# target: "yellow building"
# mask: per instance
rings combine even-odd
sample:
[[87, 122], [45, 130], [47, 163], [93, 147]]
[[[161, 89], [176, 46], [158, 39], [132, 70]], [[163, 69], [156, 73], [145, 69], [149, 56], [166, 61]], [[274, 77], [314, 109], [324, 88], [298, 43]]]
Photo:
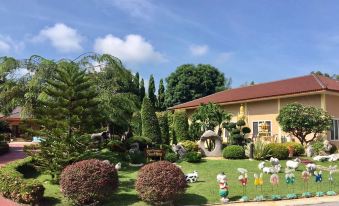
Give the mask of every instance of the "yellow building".
[[[220, 92], [169, 108], [172, 110], [185, 109], [190, 117], [196, 108], [201, 104], [206, 104], [210, 102], [219, 104], [225, 110], [233, 114], [232, 121], [236, 121], [239, 114], [242, 115], [240, 111], [241, 106], [243, 106], [243, 112], [246, 117], [246, 121], [253, 132], [249, 137], [256, 138], [263, 128], [259, 125], [265, 124], [267, 129], [267, 136], [273, 137], [279, 142], [284, 141], [288, 141], [295, 138], [283, 132], [279, 124], [276, 120], [280, 110], [284, 106], [289, 103], [297, 102], [305, 105], [309, 105], [321, 108], [327, 111], [333, 118], [331, 131], [328, 132], [327, 138], [335, 145], [339, 147], [339, 81], [325, 77], [316, 75], [305, 76], [282, 80], [227, 90]], [[224, 138], [227, 138], [227, 132], [223, 131]]]

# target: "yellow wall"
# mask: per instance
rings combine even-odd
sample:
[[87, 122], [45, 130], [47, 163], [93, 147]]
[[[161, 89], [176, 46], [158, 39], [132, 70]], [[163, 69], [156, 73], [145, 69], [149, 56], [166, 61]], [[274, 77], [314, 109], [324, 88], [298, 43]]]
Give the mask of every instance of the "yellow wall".
[[329, 113], [331, 115], [334, 117], [339, 118], [339, 94], [338, 96], [326, 94], [326, 109]]
[[300, 96], [296, 97], [284, 98], [281, 99], [281, 108], [286, 105], [290, 103], [298, 102], [299, 103], [306, 105], [318, 107], [321, 107], [321, 95], [319, 94], [317, 94], [315, 95]]

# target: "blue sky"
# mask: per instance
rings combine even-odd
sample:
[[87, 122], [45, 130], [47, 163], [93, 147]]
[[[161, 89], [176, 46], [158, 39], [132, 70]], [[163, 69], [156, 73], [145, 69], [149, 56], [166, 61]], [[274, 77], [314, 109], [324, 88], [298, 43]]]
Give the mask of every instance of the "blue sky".
[[232, 87], [236, 87], [247, 81], [263, 82], [307, 74], [314, 70], [319, 70], [330, 73], [339, 73], [339, 1], [285, 0], [276, 1], [266, 0], [142, 0], [80, 0], [64, 1], [2, 0], [0, 6], [0, 56], [13, 56], [17, 58], [27, 58], [33, 54], [37, 54], [52, 59], [68, 58], [72, 59], [85, 52], [94, 51], [100, 53], [109, 53], [121, 58], [124, 64], [134, 72], [138, 71], [147, 80], [150, 74], [154, 74], [156, 81], [169, 75], [178, 66], [185, 63], [206, 63], [211, 64], [218, 68], [228, 77], [232, 77], [233, 81]]

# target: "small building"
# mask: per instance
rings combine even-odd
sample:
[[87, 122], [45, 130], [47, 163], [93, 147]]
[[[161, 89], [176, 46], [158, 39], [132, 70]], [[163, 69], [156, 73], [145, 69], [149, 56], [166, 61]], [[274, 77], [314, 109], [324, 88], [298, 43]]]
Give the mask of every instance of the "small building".
[[5, 116], [2, 114], [0, 114], [0, 120], [7, 121], [11, 130], [11, 138], [20, 137], [20, 130], [19, 126], [21, 122], [21, 109], [22, 108], [18, 107], [14, 109], [10, 115], [6, 116]]
[[[327, 111], [333, 117], [332, 128], [326, 137], [334, 144], [339, 147], [339, 81], [322, 76], [312, 74], [310, 75], [264, 83], [238, 88], [223, 91], [185, 103], [174, 106], [169, 109], [174, 110], [183, 109], [187, 111], [189, 118], [193, 114], [194, 110], [202, 104], [206, 104], [210, 102], [219, 104], [225, 110], [233, 114], [232, 121], [236, 121], [241, 109], [246, 117], [246, 121], [252, 132], [249, 137], [256, 138], [263, 128], [262, 125], [265, 125], [265, 129], [268, 136], [276, 138], [277, 142], [281, 142], [288, 141], [295, 138], [283, 132], [279, 124], [276, 120], [281, 108], [290, 103], [297, 102], [305, 105], [309, 105], [321, 108]], [[227, 138], [227, 133], [224, 128], [223, 137]]]

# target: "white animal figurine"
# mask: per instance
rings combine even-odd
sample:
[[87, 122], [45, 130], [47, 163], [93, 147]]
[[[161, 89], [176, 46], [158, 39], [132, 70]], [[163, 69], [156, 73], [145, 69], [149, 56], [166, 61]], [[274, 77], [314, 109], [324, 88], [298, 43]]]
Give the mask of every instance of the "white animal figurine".
[[265, 162], [260, 162], [258, 165], [259, 170], [263, 170], [263, 169], [265, 166]]
[[199, 176], [198, 177], [198, 173], [197, 171], [193, 171], [193, 173], [191, 173], [185, 174], [186, 181], [190, 183], [193, 183], [197, 181]]
[[277, 165], [276, 165], [272, 167], [265, 167], [261, 170], [265, 173], [268, 174], [279, 173], [281, 169], [281, 165], [279, 164]]
[[120, 162], [115, 165], [115, 168], [118, 172], [121, 168], [121, 163]]
[[270, 160], [270, 161], [272, 165], [273, 166], [281, 164], [280, 163], [278, 158], [271, 157]]
[[294, 159], [296, 160], [288, 160], [286, 163], [286, 167], [292, 169], [296, 170], [299, 166], [300, 162], [301, 162], [299, 158]]
[[306, 169], [309, 173], [314, 174], [315, 170], [316, 172], [317, 166], [315, 164], [311, 163], [310, 163], [306, 165]]

